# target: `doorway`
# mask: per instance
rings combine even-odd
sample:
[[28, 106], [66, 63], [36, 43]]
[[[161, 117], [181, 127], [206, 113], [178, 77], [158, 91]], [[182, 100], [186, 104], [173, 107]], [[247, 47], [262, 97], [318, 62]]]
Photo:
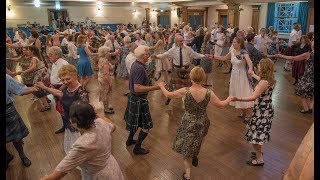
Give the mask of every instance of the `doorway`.
[[228, 28], [228, 10], [226, 9], [221, 9], [217, 10], [218, 12], [218, 24], [221, 24], [224, 28]]
[[69, 16], [67, 10], [63, 10], [47, 9], [48, 17], [48, 22], [50, 26], [52, 26], [52, 22], [53, 18], [55, 20], [59, 19], [65, 21], [68, 19], [69, 21]]
[[197, 30], [202, 24], [201, 21], [202, 23], [202, 17], [199, 15], [189, 15], [189, 16], [188, 20], [189, 18], [190, 28], [191, 26], [193, 30]]
[[170, 15], [158, 15], [157, 20], [157, 24], [159, 24], [164, 28], [166, 28], [168, 25], [170, 28], [171, 24], [170, 19]]

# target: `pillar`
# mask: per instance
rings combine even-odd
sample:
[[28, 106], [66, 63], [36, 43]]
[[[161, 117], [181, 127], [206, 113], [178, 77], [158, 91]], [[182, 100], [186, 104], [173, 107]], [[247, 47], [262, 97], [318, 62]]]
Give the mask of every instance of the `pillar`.
[[308, 33], [309, 31], [309, 29], [310, 25], [314, 25], [314, 0], [310, 0], [308, 1], [309, 3], [309, 7], [308, 16], [307, 31]]
[[150, 21], [150, 8], [146, 8], [145, 11], [146, 9], [146, 17], [147, 25], [149, 25]]
[[231, 3], [227, 3], [228, 9], [228, 23], [232, 23], [235, 26], [239, 26], [239, 19], [240, 13], [239, 8], [240, 4]]
[[187, 25], [188, 21], [188, 13], [187, 15], [188, 11], [187, 13], [187, 8], [188, 7], [184, 6], [182, 8], [182, 22], [185, 22]]

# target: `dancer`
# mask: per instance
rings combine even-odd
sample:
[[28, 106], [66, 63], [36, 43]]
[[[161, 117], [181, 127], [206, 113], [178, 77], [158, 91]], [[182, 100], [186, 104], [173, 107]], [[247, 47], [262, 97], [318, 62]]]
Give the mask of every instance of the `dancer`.
[[120, 167], [111, 152], [111, 134], [115, 131], [116, 127], [109, 119], [96, 115], [94, 108], [90, 104], [80, 101], [75, 101], [70, 108], [70, 117], [72, 121], [72, 126], [78, 130], [81, 135], [75, 142], [71, 148], [70, 151], [58, 165], [54, 171], [49, 175], [41, 178], [41, 180], [50, 180], [55, 179], [55, 180], [63, 178], [68, 172], [78, 166], [82, 169], [81, 174], [83, 180], [95, 179], [122, 180], [124, 179]]
[[[249, 96], [253, 91], [252, 79], [247, 75], [253, 74], [253, 65], [244, 45], [244, 38], [235, 37], [232, 44], [233, 48], [226, 56], [214, 56], [214, 59], [223, 60], [225, 61], [231, 58], [232, 68], [230, 80], [229, 95], [232, 96], [242, 97]], [[231, 102], [230, 105], [235, 106], [236, 109], [240, 109], [241, 113], [238, 117], [244, 118], [244, 122], [248, 121], [251, 114], [249, 109], [253, 107], [254, 101], [250, 102]]]
[[[26, 87], [25, 85], [18, 82], [13, 79], [10, 75], [6, 74], [6, 143], [8, 143], [12, 142], [15, 148], [18, 152], [21, 160], [24, 166], [28, 167], [32, 164], [31, 163], [30, 159], [26, 156], [24, 151], [23, 148], [23, 138], [25, 138], [29, 133], [28, 129], [27, 128], [16, 109], [13, 102], [14, 100], [14, 95], [20, 95], [20, 96], [32, 93], [37, 91], [38, 89], [35, 87]], [[6, 168], [8, 168], [9, 163], [13, 160], [14, 156], [11, 154], [6, 150]]]
[[254, 74], [252, 76], [259, 81], [259, 82], [255, 88], [255, 90], [251, 95], [243, 97], [237, 96], [235, 100], [243, 102], [255, 101], [253, 110], [251, 118], [247, 125], [248, 130], [245, 136], [245, 138], [248, 142], [252, 144], [253, 148], [256, 151], [251, 153], [251, 159], [247, 163], [248, 165], [255, 166], [263, 166], [264, 164], [262, 149], [263, 144], [270, 140], [270, 134], [273, 116], [274, 116], [274, 111], [272, 103], [272, 95], [276, 82], [274, 76], [274, 64], [272, 60], [267, 58], [261, 60], [258, 66], [259, 75], [258, 76]]
[[206, 109], [209, 102], [214, 106], [223, 107], [227, 106], [235, 97], [229, 96], [226, 100], [222, 101], [209, 89], [202, 87], [202, 84], [205, 79], [205, 73], [202, 67], [194, 67], [190, 73], [191, 83], [192, 83], [191, 87], [182, 88], [175, 91], [171, 92], [165, 89], [165, 82], [160, 82], [159, 85], [164, 95], [168, 98], [180, 98], [184, 97], [185, 112], [178, 130], [177, 135], [173, 144], [173, 150], [183, 155], [185, 168], [185, 172], [183, 174], [183, 179], [190, 179], [191, 175], [191, 160], [193, 166], [197, 167], [198, 163], [198, 159], [197, 157], [199, 154], [201, 145], [205, 136], [206, 136], [210, 125], [210, 121], [207, 115]]
[[[128, 100], [126, 109], [124, 117], [126, 124], [126, 129], [130, 132], [126, 144], [127, 146], [135, 144], [135, 146], [133, 150], [134, 154], [139, 155], [139, 154], [143, 155], [149, 153], [149, 150], [140, 147], [142, 143], [147, 136], [149, 131], [153, 126], [153, 124], [149, 110], [149, 108], [147, 96], [149, 91], [158, 90], [159, 86], [155, 85], [153, 86], [149, 86], [149, 79], [146, 72], [145, 65], [150, 57], [149, 48], [148, 46], [140, 45], [134, 51], [135, 57], [138, 59], [132, 64], [130, 72], [129, 85], [130, 94], [128, 96]], [[140, 126], [141, 130], [137, 141], [133, 140], [134, 135]]]

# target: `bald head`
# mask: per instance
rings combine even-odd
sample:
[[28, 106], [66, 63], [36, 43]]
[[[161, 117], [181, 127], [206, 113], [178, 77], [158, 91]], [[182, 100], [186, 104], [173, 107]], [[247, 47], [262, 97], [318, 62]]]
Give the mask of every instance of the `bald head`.
[[182, 36], [179, 34], [178, 33], [175, 37], [175, 42], [176, 46], [181, 47], [183, 44], [183, 40], [184, 40]]

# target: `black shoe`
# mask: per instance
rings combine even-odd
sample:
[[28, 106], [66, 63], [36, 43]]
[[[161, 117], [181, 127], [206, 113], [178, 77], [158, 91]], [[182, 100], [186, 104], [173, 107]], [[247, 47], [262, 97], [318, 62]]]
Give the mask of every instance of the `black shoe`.
[[55, 130], [55, 134], [57, 134], [61, 133], [65, 131], [65, 128], [63, 127], [61, 128], [56, 131]]
[[137, 155], [144, 155], [149, 153], [149, 150], [143, 148], [139, 148], [139, 149], [134, 148], [133, 151], [134, 154]]
[[6, 161], [6, 169], [8, 169], [9, 164], [14, 158], [14, 156], [10, 154], [10, 155]]
[[26, 157], [22, 158], [21, 159], [24, 166], [29, 167], [31, 165], [31, 161]]
[[185, 174], [187, 173], [183, 173], [182, 178], [183, 176], [183, 180], [191, 180], [186, 178], [185, 179]]
[[127, 139], [126, 144], [126, 146], [128, 146], [132, 145], [136, 143], [136, 140], [133, 140], [129, 141]]
[[199, 166], [198, 165], [198, 160], [197, 156], [193, 156], [195, 157], [192, 157], [192, 165], [195, 167]]
[[124, 96], [128, 96], [129, 94], [129, 92], [128, 92], [124, 94]]
[[171, 101], [171, 99], [167, 99], [165, 103], [165, 105], [169, 105], [169, 104]]
[[292, 85], [296, 85], [298, 82], [299, 81], [295, 81]]

